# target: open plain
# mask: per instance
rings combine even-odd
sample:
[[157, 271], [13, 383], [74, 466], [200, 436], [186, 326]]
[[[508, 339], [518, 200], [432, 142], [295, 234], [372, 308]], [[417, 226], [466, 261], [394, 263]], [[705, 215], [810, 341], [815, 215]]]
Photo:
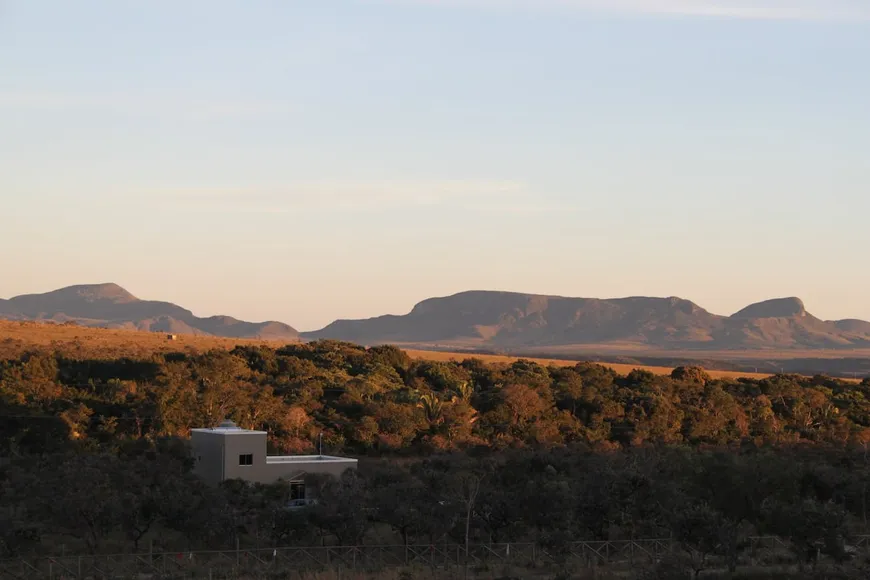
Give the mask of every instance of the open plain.
[[[179, 334], [170, 339], [168, 334], [154, 332], [84, 327], [78, 325], [11, 321], [0, 320], [0, 358], [14, 358], [30, 350], [50, 348], [63, 356], [97, 358], [144, 357], [152, 354], [174, 352], [200, 353], [215, 349], [229, 350], [238, 345], [262, 345], [274, 348], [279, 347], [287, 341], [273, 340], [229, 338]], [[477, 358], [489, 363], [511, 363], [521, 358], [530, 359], [546, 366], [572, 366], [578, 363], [595, 359], [591, 351], [585, 356], [572, 356], [571, 351], [559, 352], [560, 358], [533, 356], [488, 354], [469, 351], [442, 351], [405, 348], [411, 358], [438, 361], [463, 360], [469, 358]], [[635, 369], [641, 369], [663, 375], [670, 374], [674, 366], [606, 362], [595, 360], [601, 364], [623, 375]], [[723, 370], [709, 370], [710, 375], [716, 378], [763, 378], [772, 374]], [[709, 353], [703, 353], [706, 360], [710, 358]], [[818, 353], [801, 353], [813, 356]], [[740, 353], [741, 357], [752, 353]]]

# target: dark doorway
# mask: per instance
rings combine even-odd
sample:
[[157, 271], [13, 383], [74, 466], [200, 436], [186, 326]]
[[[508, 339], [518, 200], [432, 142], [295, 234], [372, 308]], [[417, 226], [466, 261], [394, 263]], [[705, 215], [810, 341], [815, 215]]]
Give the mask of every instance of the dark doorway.
[[294, 481], [290, 483], [290, 500], [301, 500], [306, 498], [305, 482], [300, 481]]

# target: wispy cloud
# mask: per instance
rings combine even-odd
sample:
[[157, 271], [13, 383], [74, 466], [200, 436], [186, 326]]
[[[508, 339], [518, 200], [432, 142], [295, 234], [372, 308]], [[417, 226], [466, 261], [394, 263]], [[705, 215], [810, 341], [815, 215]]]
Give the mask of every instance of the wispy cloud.
[[195, 98], [174, 95], [139, 93], [80, 93], [57, 91], [0, 91], [0, 109], [18, 110], [59, 111], [85, 111], [106, 112], [115, 114], [181, 117], [195, 119], [242, 117], [274, 116], [293, 113], [291, 104], [271, 101], [243, 100], [229, 100], [216, 96], [205, 98]]
[[166, 204], [176, 210], [208, 212], [273, 214], [297, 212], [301, 210], [321, 210], [361, 212], [400, 208], [447, 207], [472, 211], [485, 211], [522, 213], [538, 211], [552, 211], [556, 208], [536, 203], [534, 193], [523, 183], [514, 181], [486, 180], [373, 181], [326, 181], [301, 182], [275, 187], [225, 188], [168, 188], [143, 192], [149, 201]]
[[613, 13], [654, 14], [701, 16], [746, 19], [834, 21], [870, 20], [870, 1], [866, 0], [387, 0], [394, 4], [423, 4], [435, 6], [454, 7], [461, 6], [499, 8], [525, 8], [532, 9], [563, 8]]

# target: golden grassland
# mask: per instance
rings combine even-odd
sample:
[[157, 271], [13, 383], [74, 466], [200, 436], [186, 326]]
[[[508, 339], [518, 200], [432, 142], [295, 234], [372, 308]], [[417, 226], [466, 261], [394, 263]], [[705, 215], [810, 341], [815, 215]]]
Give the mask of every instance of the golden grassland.
[[616, 344], [610, 343], [602, 345], [568, 345], [548, 347], [534, 347], [527, 349], [530, 355], [578, 357], [607, 355], [628, 357], [637, 356], [663, 358], [683, 358], [690, 359], [703, 358], [707, 360], [757, 360], [761, 361], [792, 360], [802, 358], [825, 359], [836, 359], [845, 357], [860, 358], [870, 358], [870, 349], [863, 348], [845, 349], [810, 349], [802, 348], [773, 349], [767, 348], [736, 350], [709, 350], [657, 349], [634, 343], [626, 344]]
[[[175, 340], [169, 340], [165, 333], [83, 327], [74, 325], [59, 325], [46, 323], [7, 321], [0, 320], [0, 358], [17, 357], [29, 350], [49, 348], [68, 356], [95, 358], [147, 357], [155, 353], [176, 352], [199, 353], [214, 349], [231, 349], [238, 345], [263, 345], [275, 348], [284, 345], [288, 341], [228, 338], [177, 334]], [[450, 352], [405, 349], [413, 359], [440, 361], [459, 361], [469, 358], [477, 358], [489, 363], [510, 363], [523, 358], [545, 365], [572, 366], [582, 359], [568, 360]], [[600, 363], [623, 375], [635, 369], [643, 369], [658, 374], [669, 374], [674, 369], [666, 367], [622, 364]], [[715, 378], [762, 378], [770, 375], [759, 373], [748, 373], [712, 370], [707, 372]]]
[[[454, 360], [459, 361], [469, 358], [476, 358], [488, 363], [510, 363], [521, 359], [533, 361], [545, 366], [573, 366], [582, 360], [572, 360], [537, 358], [479, 354], [416, 350], [405, 350], [412, 358], [437, 361], [449, 361]], [[597, 362], [597, 364], [610, 368], [620, 374], [626, 374], [636, 369], [646, 370], [656, 374], [668, 375], [673, 371], [672, 367], [651, 366]], [[730, 371], [708, 370], [707, 372], [714, 378], [764, 378], [772, 375], [761, 373], [750, 373]]]
[[175, 340], [169, 340], [166, 333], [82, 327], [75, 325], [58, 325], [49, 323], [4, 321], [0, 320], [0, 358], [16, 357], [29, 350], [37, 348], [50, 348], [65, 355], [94, 358], [146, 357], [155, 353], [172, 352], [198, 353], [214, 349], [231, 349], [238, 345], [267, 345], [271, 347], [282, 346], [286, 341], [228, 338], [178, 334]]

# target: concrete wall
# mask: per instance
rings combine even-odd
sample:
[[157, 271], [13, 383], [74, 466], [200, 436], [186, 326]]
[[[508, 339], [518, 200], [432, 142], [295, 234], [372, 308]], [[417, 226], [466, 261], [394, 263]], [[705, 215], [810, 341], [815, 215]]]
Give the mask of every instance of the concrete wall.
[[191, 451], [194, 461], [194, 473], [210, 485], [216, 485], [224, 479], [223, 472], [223, 464], [224, 454], [223, 450], [224, 438], [221, 434], [192, 431], [191, 436]]
[[[215, 485], [226, 479], [241, 479], [252, 482], [268, 484], [283, 479], [288, 480], [300, 478], [305, 474], [326, 474], [339, 477], [345, 470], [356, 467], [356, 461], [340, 461], [320, 460], [314, 457], [310, 460], [276, 461], [271, 462], [267, 460], [267, 434], [263, 432], [255, 432], [241, 430], [236, 432], [204, 431], [191, 431], [191, 448], [195, 461], [194, 472], [209, 484]], [[240, 455], [253, 455], [252, 465], [240, 465]]]
[[[269, 483], [266, 465], [267, 435], [261, 432], [252, 432], [240, 431], [238, 432], [224, 435], [225, 443], [224, 451], [225, 455], [224, 479], [240, 479], [260, 483]], [[253, 454], [253, 464], [245, 466], [239, 464], [239, 456], [245, 454]]]
[[279, 479], [291, 480], [303, 474], [322, 474], [331, 475], [338, 478], [348, 469], [354, 469], [358, 465], [354, 462], [342, 461], [317, 460], [315, 459], [310, 461], [301, 461], [289, 463], [270, 463], [266, 465], [265, 475], [269, 478], [267, 482], [273, 482]]

